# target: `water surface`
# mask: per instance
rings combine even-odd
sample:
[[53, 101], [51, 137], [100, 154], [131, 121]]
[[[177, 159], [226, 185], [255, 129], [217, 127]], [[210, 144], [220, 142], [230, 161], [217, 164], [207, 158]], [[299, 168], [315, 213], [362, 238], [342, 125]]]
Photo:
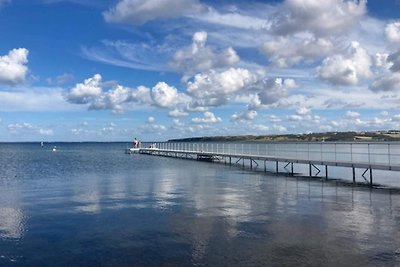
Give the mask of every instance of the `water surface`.
[[343, 186], [336, 183], [253, 172], [233, 166], [162, 157], [122, 154], [126, 144], [118, 143], [101, 144], [91, 143], [60, 143], [56, 153], [51, 151], [52, 145], [47, 145], [42, 149], [39, 144], [0, 144], [0, 266], [153, 266], [190, 265], [255, 266], [259, 265], [282, 266], [395, 266], [400, 264], [400, 194], [386, 190], [372, 190], [361, 187]]

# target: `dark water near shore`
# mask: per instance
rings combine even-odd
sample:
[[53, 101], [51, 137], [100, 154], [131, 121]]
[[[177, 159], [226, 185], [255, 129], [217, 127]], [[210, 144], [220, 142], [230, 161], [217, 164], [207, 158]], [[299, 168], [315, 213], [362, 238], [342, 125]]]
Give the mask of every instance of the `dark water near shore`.
[[177, 265], [264, 266], [400, 266], [400, 194], [389, 191], [338, 185], [334, 182], [324, 182], [308, 179], [269, 175], [245, 170], [231, 166], [171, 158], [123, 154], [125, 144], [57, 144], [59, 151], [51, 152], [52, 145], [41, 149], [38, 144], [0, 144], [0, 266], [173, 266]]

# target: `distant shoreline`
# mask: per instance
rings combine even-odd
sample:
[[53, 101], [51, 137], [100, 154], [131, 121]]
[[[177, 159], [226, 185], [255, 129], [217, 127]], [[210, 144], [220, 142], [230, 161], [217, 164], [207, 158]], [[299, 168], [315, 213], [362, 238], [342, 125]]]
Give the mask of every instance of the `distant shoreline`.
[[197, 137], [174, 139], [167, 140], [170, 142], [207, 142], [230, 141], [262, 142], [309, 142], [313, 141], [320, 142], [367, 142], [400, 141], [400, 130], [391, 130], [387, 131], [379, 131], [357, 132], [332, 132], [320, 133], [298, 134], [270, 135], [253, 135], [219, 136]]

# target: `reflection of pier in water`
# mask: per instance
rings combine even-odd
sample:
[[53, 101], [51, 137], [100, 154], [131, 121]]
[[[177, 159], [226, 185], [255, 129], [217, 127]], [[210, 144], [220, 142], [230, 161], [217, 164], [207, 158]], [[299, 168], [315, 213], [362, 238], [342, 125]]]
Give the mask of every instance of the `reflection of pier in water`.
[[[362, 143], [340, 142], [295, 142], [286, 143], [282, 142], [270, 143], [196, 143], [170, 142], [161, 142], [155, 143], [143, 143], [143, 148], [140, 149], [139, 153], [180, 158], [194, 159], [202, 161], [217, 162], [228, 164], [239, 164], [244, 167], [247, 166], [251, 169], [256, 168], [262, 163], [264, 172], [267, 172], [267, 162], [275, 163], [274, 171], [279, 174], [283, 164], [283, 169], [291, 175], [295, 175], [294, 164], [308, 165], [308, 176], [317, 178], [320, 172], [327, 181], [329, 177], [327, 168], [331, 166], [349, 168], [352, 170], [352, 181], [356, 184], [356, 169], [364, 170], [361, 176], [371, 187], [373, 184], [373, 170], [394, 171], [400, 171], [400, 142], [380, 142]], [[317, 166], [322, 166], [322, 170]]]

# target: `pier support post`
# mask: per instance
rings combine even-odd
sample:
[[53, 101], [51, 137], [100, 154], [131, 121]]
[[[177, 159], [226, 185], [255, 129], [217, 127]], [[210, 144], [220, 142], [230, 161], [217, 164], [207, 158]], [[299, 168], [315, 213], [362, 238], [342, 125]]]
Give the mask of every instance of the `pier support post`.
[[312, 166], [313, 165], [309, 164], [309, 176], [312, 177]]
[[266, 160], [264, 160], [264, 172], [268, 171], [266, 169]]
[[353, 165], [352, 169], [353, 179], [353, 183], [354, 185], [356, 181], [355, 176], [355, 168]]
[[370, 166], [370, 185], [372, 188], [373, 184], [373, 180], [372, 173], [372, 169]]
[[253, 161], [251, 157], [250, 160], [250, 169], [252, 169]]
[[325, 179], [328, 180], [328, 165], [325, 165]]
[[229, 164], [231, 165], [232, 164], [231, 161], [231, 157], [229, 157]]
[[279, 169], [278, 163], [279, 164], [277, 160], [276, 162], [276, 173], [278, 173]]
[[294, 175], [294, 166], [292, 165], [294, 165], [292, 161], [291, 166], [291, 174]]

